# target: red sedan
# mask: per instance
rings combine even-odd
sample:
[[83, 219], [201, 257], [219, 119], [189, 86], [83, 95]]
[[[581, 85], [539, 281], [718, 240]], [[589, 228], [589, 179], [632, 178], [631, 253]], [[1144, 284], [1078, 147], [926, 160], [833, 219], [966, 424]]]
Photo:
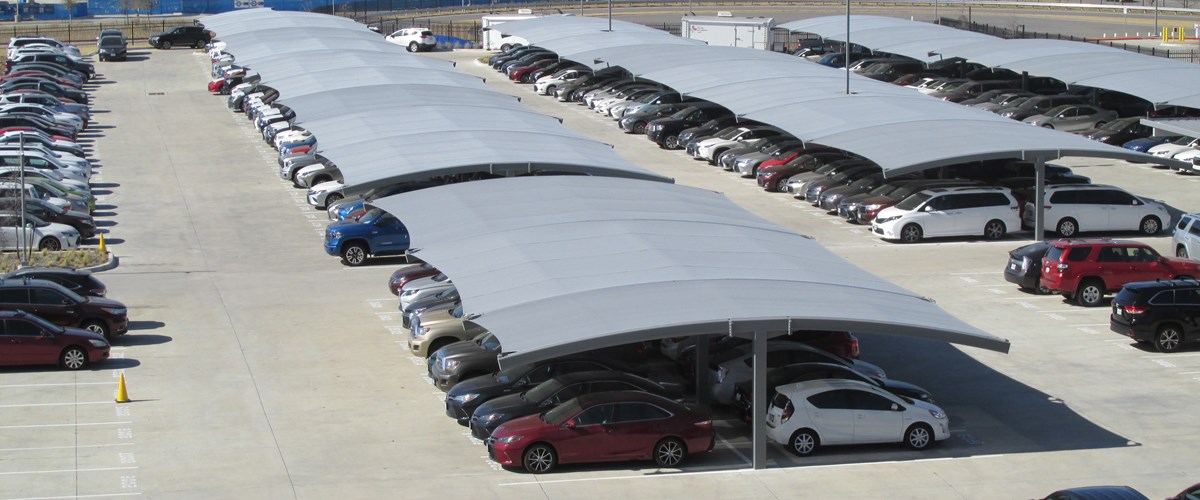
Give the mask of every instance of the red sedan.
[[589, 394], [568, 401], [539, 415], [532, 415], [511, 420], [497, 427], [487, 442], [490, 457], [504, 466], [521, 467], [532, 473], [547, 473], [559, 464], [637, 460], [653, 460], [661, 467], [675, 467], [682, 463], [688, 454], [712, 451], [714, 444], [714, 434], [711, 417], [667, 398], [648, 393], [629, 391], [614, 391]]
[[60, 327], [31, 314], [21, 311], [0, 311], [0, 365], [58, 365], [71, 370], [78, 370], [92, 363], [100, 362], [108, 358], [110, 353], [110, 345], [102, 335], [81, 329]]
[[388, 287], [392, 294], [398, 296], [401, 288], [407, 283], [413, 280], [433, 276], [441, 273], [438, 269], [427, 263], [423, 263], [418, 265], [408, 265], [397, 270], [388, 278]]

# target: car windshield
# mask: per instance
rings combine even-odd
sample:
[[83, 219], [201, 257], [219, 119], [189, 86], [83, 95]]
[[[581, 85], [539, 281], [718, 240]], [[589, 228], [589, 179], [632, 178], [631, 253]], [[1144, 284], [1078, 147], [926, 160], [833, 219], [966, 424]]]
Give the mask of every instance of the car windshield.
[[42, 329], [57, 334], [62, 334], [66, 329], [62, 327], [49, 322], [35, 315], [27, 315], [23, 318], [36, 324]]
[[716, 135], [717, 138], [729, 140], [737, 136], [743, 132], [742, 128], [737, 126], [733, 126], [735, 127], [730, 127], [723, 130]]
[[452, 287], [441, 292], [436, 295], [437, 298], [445, 298], [449, 297], [457, 292], [456, 288]]
[[556, 407], [541, 414], [540, 418], [543, 422], [556, 424], [565, 420], [576, 413], [582, 408], [577, 399], [572, 399]]
[[531, 402], [539, 403], [551, 397], [563, 387], [562, 383], [554, 379], [550, 379], [521, 394], [521, 399]]
[[494, 375], [494, 379], [503, 384], [507, 384], [519, 378], [530, 371], [535, 366], [531, 365], [519, 365], [504, 369], [503, 369]]
[[455, 317], [456, 318], [462, 318], [463, 316], [463, 309], [461, 305], [461, 304], [453, 308], [450, 312], [451, 316]]
[[901, 187], [891, 184], [885, 184], [874, 189], [869, 192], [870, 195], [883, 195], [895, 190], [899, 189]]
[[874, 176], [868, 176], [853, 182], [854, 183], [849, 184], [853, 187], [858, 187], [863, 188], [868, 187], [878, 180], [878, 178]]
[[1119, 132], [1133, 124], [1137, 123], [1142, 118], [1138, 117], [1131, 117], [1133, 118], [1118, 119], [1103, 125], [1104, 126], [1098, 127], [1102, 130], [1110, 132]]
[[1073, 107], [1072, 105], [1061, 105], [1050, 109], [1041, 114], [1052, 117], [1057, 116], [1067, 110]]
[[381, 209], [377, 208], [373, 208], [365, 212], [363, 216], [359, 218], [359, 223], [369, 224], [379, 217], [384, 213]]
[[697, 108], [689, 107], [682, 110], [676, 112], [669, 117], [675, 119], [681, 120], [686, 119], [689, 115], [698, 110]]
[[905, 198], [896, 205], [896, 208], [907, 211], [913, 210], [932, 197], [932, 194], [924, 192], [920, 192], [909, 196]]
[[125, 45], [124, 41], [119, 37], [112, 36], [108, 37], [102, 38], [98, 44], [99, 47], [103, 49], [108, 48], [120, 48]]
[[478, 339], [478, 345], [483, 348], [489, 351], [494, 351], [500, 349], [500, 344], [498, 338], [494, 335], [489, 332]]

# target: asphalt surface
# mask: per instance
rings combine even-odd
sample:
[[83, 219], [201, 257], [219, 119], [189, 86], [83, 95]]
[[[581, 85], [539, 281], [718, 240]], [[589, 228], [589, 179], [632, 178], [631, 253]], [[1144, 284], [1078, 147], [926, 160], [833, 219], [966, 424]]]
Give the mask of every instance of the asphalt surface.
[[[127, 63], [99, 63], [92, 142], [104, 190], [99, 210], [121, 267], [101, 274], [111, 296], [130, 305], [131, 333], [114, 348], [115, 359], [79, 373], [32, 368], [0, 368], [0, 499], [144, 496], [148, 498], [795, 498], [1032, 498], [1069, 486], [1128, 483], [1152, 497], [1164, 497], [1200, 480], [1200, 436], [1191, 430], [1191, 416], [1200, 413], [1200, 350], [1161, 356], [1107, 330], [1107, 308], [1083, 309], [1054, 296], [1028, 295], [1002, 279], [1007, 251], [1025, 243], [1019, 233], [997, 243], [956, 239], [913, 245], [890, 244], [783, 195], [766, 193], [745, 180], [618, 131], [611, 121], [583, 108], [539, 97], [473, 61], [481, 52], [438, 52], [427, 56], [457, 60], [459, 71], [486, 77], [493, 89], [518, 95], [532, 109], [563, 118], [565, 126], [612, 145], [628, 160], [687, 184], [721, 191], [749, 210], [819, 240], [843, 258], [927, 297], [977, 327], [1013, 341], [1011, 354], [880, 335], [861, 335], [863, 358], [931, 391], [952, 420], [953, 438], [922, 454], [893, 446], [829, 448], [805, 460], [772, 446], [768, 471], [748, 471], [749, 442], [746, 427], [731, 417], [718, 421], [718, 449], [687, 461], [682, 470], [660, 470], [648, 463], [573, 466], [543, 477], [501, 470], [466, 430], [443, 415], [442, 394], [425, 380], [423, 362], [405, 352], [394, 299], [383, 281], [402, 261], [387, 258], [365, 268], [347, 269], [320, 247], [325, 215], [305, 205], [303, 193], [278, 177], [273, 154], [245, 121], [204, 90], [208, 61], [200, 52], [136, 51]], [[1180, 211], [1196, 211], [1197, 179], [1115, 160], [1065, 159], [1075, 172], [1164, 201]], [[111, 404], [116, 378], [124, 371], [133, 403]], [[1166, 254], [1171, 237], [1140, 238]]]

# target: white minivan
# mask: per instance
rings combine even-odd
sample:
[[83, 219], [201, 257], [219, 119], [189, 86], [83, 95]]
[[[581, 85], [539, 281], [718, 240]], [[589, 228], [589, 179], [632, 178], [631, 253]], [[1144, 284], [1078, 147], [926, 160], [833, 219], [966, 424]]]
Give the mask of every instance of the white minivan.
[[[1155, 235], [1163, 229], [1163, 225], [1171, 220], [1170, 214], [1164, 206], [1159, 203], [1141, 198], [1115, 186], [1093, 184], [1047, 185], [1045, 193], [1044, 219], [1046, 223], [1045, 230], [1064, 238], [1073, 237], [1084, 231], [1138, 231], [1146, 235]], [[1027, 202], [1024, 212], [1023, 221], [1029, 227], [1033, 227], [1036, 208], [1032, 202]]]
[[990, 240], [1001, 239], [1010, 231], [1019, 229], [1021, 224], [1018, 202], [1008, 188], [968, 186], [962, 187], [934, 188], [914, 193], [894, 206], [881, 210], [872, 224], [872, 232], [887, 240], [897, 240], [907, 243], [917, 242], [927, 237], [964, 236], [982, 236]]

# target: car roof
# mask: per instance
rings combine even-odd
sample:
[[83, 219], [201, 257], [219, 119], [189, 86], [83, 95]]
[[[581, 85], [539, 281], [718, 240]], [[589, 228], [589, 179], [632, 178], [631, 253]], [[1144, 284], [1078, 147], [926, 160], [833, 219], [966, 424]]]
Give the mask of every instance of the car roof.
[[81, 276], [91, 276], [91, 271], [72, 268], [42, 267], [36, 267], [30, 266], [16, 269], [5, 275], [5, 277], [22, 276], [34, 274], [48, 275]]
[[1189, 288], [1200, 287], [1200, 281], [1193, 279], [1175, 279], [1173, 280], [1161, 280], [1133, 282], [1125, 284], [1124, 287], [1125, 288], [1137, 291], [1143, 291], [1147, 289]]
[[643, 402], [652, 403], [670, 408], [674, 410], [682, 408], [684, 406], [667, 398], [655, 394], [639, 391], [604, 391], [606, 392], [591, 393], [579, 396], [577, 399], [581, 406], [589, 406], [597, 404], [616, 402]]
[[1131, 240], [1116, 240], [1109, 238], [1081, 238], [1079, 239], [1061, 239], [1051, 242], [1051, 245], [1060, 247], [1079, 246], [1093, 246], [1097, 245], [1124, 246], [1132, 246], [1149, 247], [1146, 244]]
[[834, 389], [865, 389], [874, 392], [880, 392], [877, 387], [862, 381], [846, 379], [820, 379], [783, 385], [776, 388], [777, 392], [792, 395], [801, 395], [818, 393]]
[[994, 186], [950, 186], [946, 187], [936, 187], [924, 190], [923, 192], [938, 194], [969, 192], [997, 192], [1006, 193], [1012, 191], [1009, 189], [1004, 187]]
[[592, 370], [590, 371], [576, 372], [559, 375], [554, 377], [553, 379], [564, 385], [587, 381], [606, 380], [620, 380], [627, 381], [648, 382], [648, 380], [636, 375], [621, 371], [615, 370]]

